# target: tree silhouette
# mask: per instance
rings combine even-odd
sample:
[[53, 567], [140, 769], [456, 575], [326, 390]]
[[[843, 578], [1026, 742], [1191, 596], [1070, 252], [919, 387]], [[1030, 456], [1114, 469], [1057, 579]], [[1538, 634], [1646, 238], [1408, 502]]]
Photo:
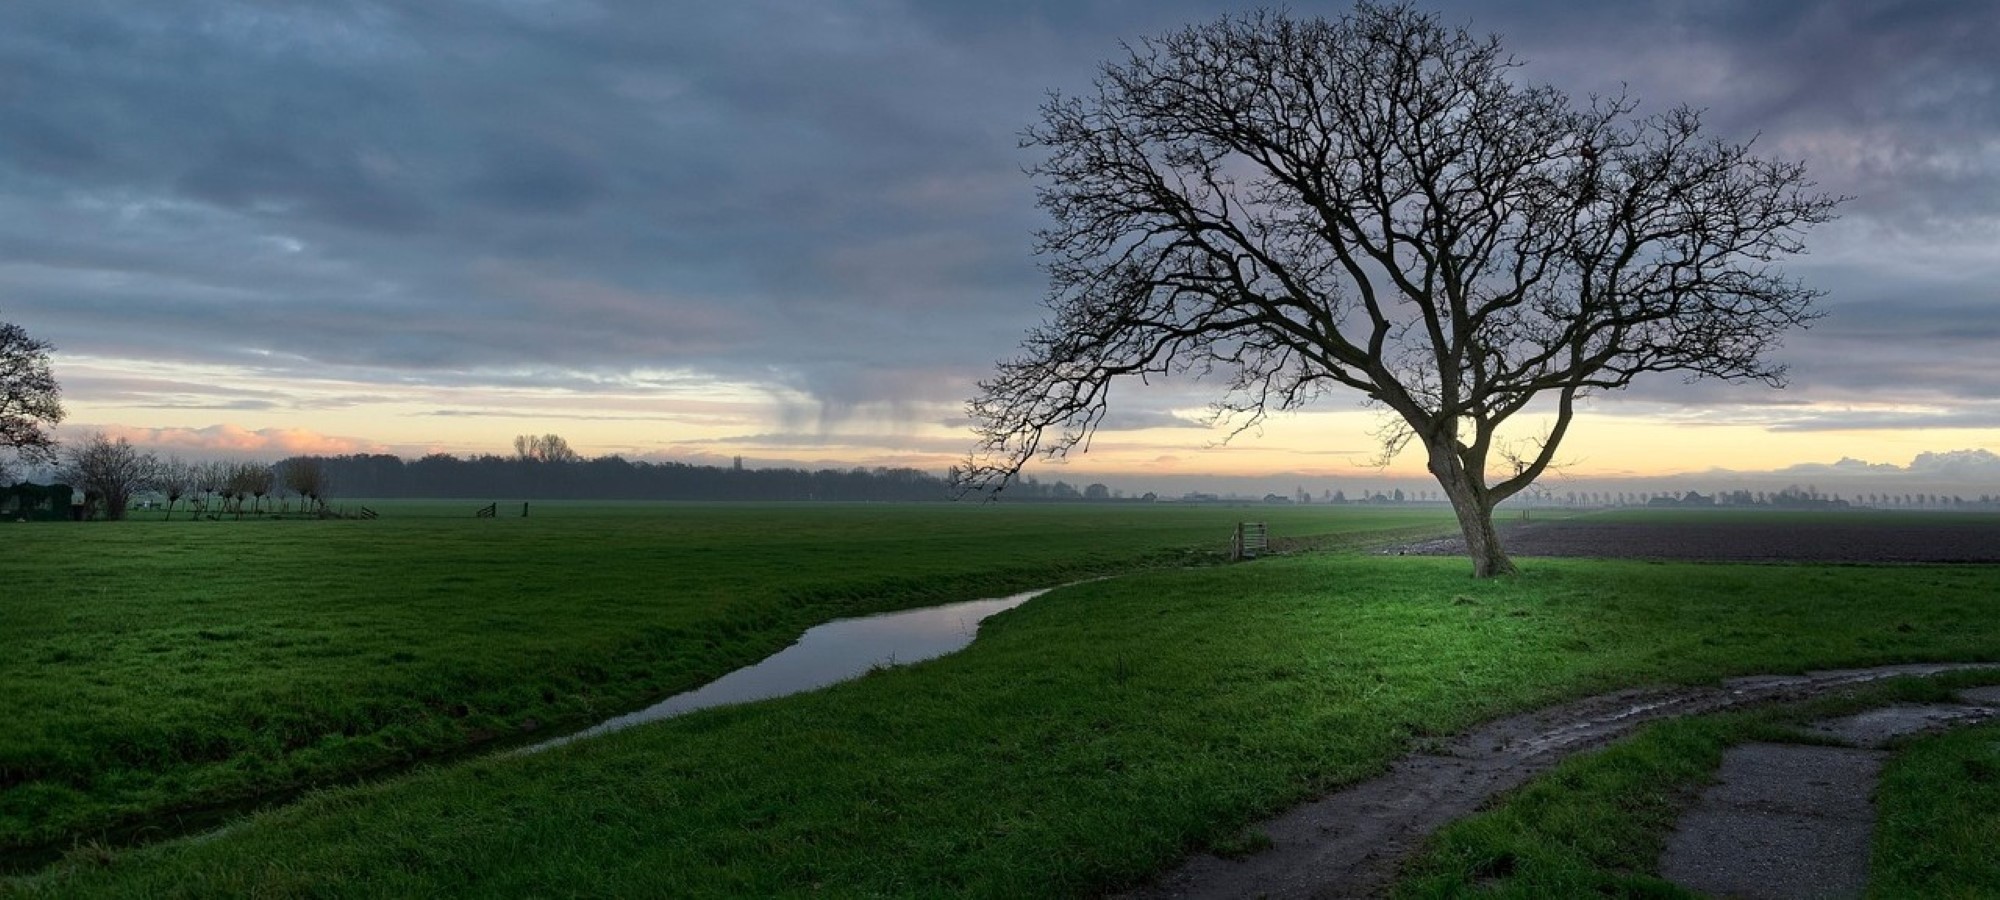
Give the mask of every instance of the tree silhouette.
[[[1655, 372], [1782, 383], [1783, 368], [1765, 359], [1787, 329], [1813, 319], [1815, 293], [1771, 270], [1773, 261], [1799, 251], [1800, 230], [1831, 218], [1838, 199], [1812, 193], [1802, 165], [1753, 157], [1748, 147], [1704, 137], [1698, 113], [1684, 108], [1636, 119], [1634, 102], [1620, 97], [1578, 108], [1556, 89], [1524, 85], [1494, 38], [1478, 38], [1410, 8], [1363, 3], [1337, 22], [1260, 13], [1188, 28], [1131, 47], [1125, 60], [1104, 67], [1092, 93], [1051, 99], [1025, 141], [1048, 155], [1032, 169], [1050, 225], [1039, 234], [1052, 315], [968, 404], [981, 440], [962, 472], [965, 484], [1004, 484], [1030, 459], [1084, 449], [1105, 415], [1113, 381], [1183, 373], [1224, 379], [1216, 417], [1240, 430], [1344, 388], [1386, 412], [1385, 457], [1414, 442], [1455, 508], [1477, 576], [1513, 571], [1492, 527], [1494, 505], [1528, 487], [1551, 466], [1580, 399]], [[1503, 441], [1499, 428], [1532, 404], [1551, 424], [1536, 438]]]
[[567, 444], [566, 440], [557, 434], [550, 433], [545, 435], [518, 435], [513, 442], [517, 459], [524, 461], [567, 463], [581, 460], [581, 456]]
[[49, 430], [65, 417], [60, 401], [60, 389], [49, 364], [50, 344], [32, 337], [18, 325], [0, 321], [0, 448], [11, 448], [28, 461], [54, 461], [56, 443]]
[[84, 489], [87, 494], [103, 499], [105, 506], [105, 519], [118, 520], [125, 518], [131, 495], [151, 485], [159, 463], [152, 453], [141, 453], [123, 437], [113, 440], [100, 433], [88, 435], [80, 444], [67, 447], [64, 452], [66, 458], [60, 474], [64, 481]]
[[174, 507], [185, 495], [196, 488], [199, 477], [195, 467], [177, 456], [170, 456], [158, 465], [153, 481], [154, 485], [167, 499], [166, 520], [171, 521]]

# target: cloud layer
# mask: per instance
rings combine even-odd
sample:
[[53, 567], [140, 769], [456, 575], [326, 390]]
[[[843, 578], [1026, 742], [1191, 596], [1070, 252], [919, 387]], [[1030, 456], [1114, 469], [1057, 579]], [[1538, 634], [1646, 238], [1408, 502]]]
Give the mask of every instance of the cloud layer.
[[[72, 401], [202, 410], [236, 421], [311, 401], [360, 405], [433, 387], [456, 399], [439, 416], [479, 416], [478, 391], [560, 386], [575, 415], [634, 415], [593, 395], [628, 396], [654, 372], [767, 391], [771, 412], [750, 430], [817, 436], [856, 417], [896, 428], [945, 418], [1039, 315], [1042, 280], [1027, 249], [1039, 220], [1017, 137], [1049, 90], [1079, 90], [1124, 41], [1243, 7], [1219, 2], [918, 3], [913, 0], [766, 0], [696, 5], [581, 1], [298, 4], [199, 0], [170, 6], [34, 0], [0, 6], [0, 312], [91, 363], [96, 375], [69, 383]], [[1791, 341], [1792, 400], [1815, 408], [1777, 427], [1845, 430], [1999, 426], [2000, 311], [2000, 19], [1989, 3], [1840, 0], [1775, 4], [1677, 0], [1613, 4], [1457, 0], [1439, 5], [1446, 17], [1501, 34], [1531, 77], [1583, 95], [1628, 90], [1655, 111], [1683, 102], [1706, 108], [1716, 130], [1810, 165], [1824, 189], [1856, 198], [1796, 272], [1828, 292], [1825, 321]], [[1667, 382], [1612, 401], [1743, 412], [1743, 397]], [[1178, 427], [1190, 394], [1146, 393], [1118, 412], [1126, 424]], [[236, 374], [200, 381], [164, 374], [176, 366]], [[1310, 3], [1292, 12], [1338, 14], [1345, 5]]]

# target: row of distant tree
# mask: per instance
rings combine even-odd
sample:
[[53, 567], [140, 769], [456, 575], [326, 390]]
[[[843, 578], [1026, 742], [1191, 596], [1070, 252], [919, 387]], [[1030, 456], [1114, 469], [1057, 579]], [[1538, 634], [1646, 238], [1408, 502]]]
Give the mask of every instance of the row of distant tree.
[[[141, 450], [127, 441], [96, 434], [61, 448], [55, 479], [83, 494], [87, 516], [123, 519], [137, 497], [164, 505], [169, 519], [182, 510], [197, 516], [236, 517], [295, 511], [324, 515], [330, 494], [337, 489], [342, 496], [378, 498], [726, 500], [841, 500], [886, 501], [941, 500], [954, 496], [948, 481], [913, 468], [833, 469], [745, 469], [739, 461], [728, 467], [623, 460], [618, 455], [585, 459], [556, 434], [516, 438], [514, 456], [432, 454], [410, 461], [388, 454], [290, 457], [275, 464], [219, 460], [189, 461]], [[68, 500], [20, 485], [0, 507], [59, 513]]]
[[1837, 493], [1822, 493], [1816, 487], [1792, 485], [1777, 491], [1725, 490], [1706, 495], [1693, 490], [1682, 493], [1658, 491], [1652, 492], [1569, 491], [1561, 493], [1545, 492], [1538, 497], [1543, 503], [1577, 507], [1641, 506], [1664, 507], [1760, 507], [1784, 509], [1836, 509], [1857, 507], [1927, 509], [1983, 509], [2000, 508], [2000, 498], [1986, 493], [1975, 498], [1926, 492], [1887, 493], [1883, 492], [1854, 493], [1850, 498]]
[[631, 461], [615, 455], [587, 459], [568, 451], [567, 445], [545, 441], [530, 446], [518, 440], [514, 456], [485, 455], [460, 457], [439, 453], [408, 461], [385, 453], [316, 458], [328, 481], [344, 496], [384, 498], [714, 500], [839, 500], [884, 501], [941, 500], [951, 497], [949, 483], [933, 474], [910, 468], [797, 469], [793, 468], [747, 469], [739, 462], [727, 467], [669, 462]]
[[123, 519], [138, 496], [159, 497], [170, 520], [178, 510], [194, 515], [241, 517], [283, 511], [320, 514], [326, 511], [327, 480], [325, 467], [314, 457], [296, 457], [277, 464], [223, 460], [191, 461], [142, 450], [123, 438], [113, 439], [99, 433], [60, 447], [54, 485], [17, 484], [0, 491], [0, 507], [21, 515], [32, 512]]
[[[926, 501], [950, 499], [962, 493], [955, 469], [942, 478], [914, 468], [746, 469], [739, 459], [729, 467], [627, 460], [617, 456], [585, 458], [555, 434], [516, 437], [513, 456], [433, 454], [409, 461], [393, 455], [294, 456], [274, 464], [219, 460], [189, 460], [142, 451], [125, 440], [95, 434], [60, 449], [57, 491], [23, 483], [0, 491], [0, 510], [61, 514], [73, 491], [83, 494], [83, 514], [122, 519], [137, 497], [164, 506], [169, 520], [176, 515], [237, 518], [278, 513], [327, 514], [330, 493], [370, 498], [542, 499]], [[1776, 491], [1663, 492], [1617, 491], [1537, 491], [1515, 501], [1535, 506], [1600, 507], [1637, 506], [1832, 509], [1852, 507], [1951, 509], [2000, 509], [2000, 499], [1988, 494], [1975, 498], [1928, 493], [1863, 493], [1850, 499], [1795, 485]], [[1153, 492], [1130, 497], [1101, 483], [1078, 486], [1021, 476], [1005, 488], [1005, 498], [1029, 501], [1156, 501]], [[1316, 496], [1300, 487], [1290, 496], [1266, 494], [1265, 503], [1391, 504], [1444, 502], [1436, 491], [1361, 491], [1351, 498], [1342, 490], [1327, 490]], [[1216, 494], [1189, 493], [1180, 502], [1222, 501]]]
[[[169, 520], [177, 513], [220, 518], [292, 512], [325, 515], [331, 486], [338, 483], [346, 496], [394, 498], [655, 499], [668, 500], [938, 500], [959, 496], [955, 469], [942, 479], [917, 469], [744, 469], [740, 461], [730, 467], [628, 461], [616, 456], [585, 459], [556, 434], [516, 438], [515, 455], [459, 457], [435, 453], [410, 462], [392, 455], [296, 456], [274, 464], [220, 460], [189, 460], [142, 451], [124, 440], [96, 434], [60, 449], [56, 486], [20, 484], [0, 489], [0, 511], [61, 513], [75, 489], [82, 494], [88, 515], [122, 519], [137, 496], [164, 506]], [[1896, 508], [1919, 509], [2000, 509], [2000, 498], [1986, 493], [1975, 498], [1924, 492], [1855, 494], [1851, 499], [1795, 485], [1776, 491], [1537, 491], [1516, 499], [1526, 505], [1583, 508], [1627, 507], [1756, 507], [1786, 509]], [[1157, 501], [1154, 492], [1131, 496], [1100, 483], [1077, 486], [1022, 477], [1006, 486], [1007, 499], [1035, 501]], [[1355, 497], [1331, 488], [1316, 496], [1300, 487], [1290, 496], [1269, 493], [1261, 499], [1267, 504], [1392, 504], [1445, 502], [1437, 491], [1360, 491]], [[1218, 502], [1242, 499], [1196, 492], [1177, 497], [1179, 502]]]

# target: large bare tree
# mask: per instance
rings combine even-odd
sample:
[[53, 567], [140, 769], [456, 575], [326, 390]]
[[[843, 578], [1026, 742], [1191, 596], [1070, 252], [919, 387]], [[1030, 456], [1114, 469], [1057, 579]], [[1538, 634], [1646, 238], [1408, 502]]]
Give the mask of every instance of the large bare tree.
[[12, 448], [28, 461], [54, 461], [56, 444], [49, 429], [64, 418], [59, 385], [53, 375], [49, 362], [50, 344], [32, 337], [18, 325], [0, 321], [0, 448]]
[[[1129, 48], [1125, 60], [1104, 66], [1093, 92], [1051, 98], [1025, 142], [1047, 154], [1031, 171], [1052, 224], [1039, 234], [1053, 314], [968, 404], [982, 439], [963, 475], [975, 484], [1002, 484], [1031, 459], [1083, 449], [1105, 415], [1114, 380], [1190, 373], [1227, 380], [1216, 417], [1241, 429], [1339, 388], [1358, 392], [1390, 418], [1383, 449], [1391, 456], [1413, 442], [1452, 502], [1479, 577], [1514, 570], [1493, 529], [1493, 509], [1549, 469], [1581, 398], [1654, 372], [1781, 383], [1785, 369], [1767, 357], [1786, 330], [1811, 320], [1817, 294], [1771, 268], [1776, 260], [1801, 251], [1801, 231], [1831, 218], [1840, 199], [1813, 192], [1802, 164], [1759, 158], [1746, 146], [1705, 136], [1697, 112], [1683, 108], [1643, 117], [1626, 97], [1575, 104], [1557, 89], [1527, 84], [1495, 38], [1476, 36], [1409, 7], [1362, 3], [1337, 21], [1261, 13], [1188, 28]], [[1546, 431], [1513, 440], [1500, 428], [1529, 408], [1550, 416]]]

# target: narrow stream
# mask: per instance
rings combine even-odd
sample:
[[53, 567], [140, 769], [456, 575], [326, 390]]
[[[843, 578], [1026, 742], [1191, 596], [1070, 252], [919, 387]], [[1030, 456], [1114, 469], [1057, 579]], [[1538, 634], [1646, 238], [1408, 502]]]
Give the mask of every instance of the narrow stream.
[[[594, 736], [705, 708], [749, 702], [800, 693], [859, 677], [875, 667], [909, 664], [953, 653], [971, 644], [985, 618], [1019, 606], [1055, 588], [1045, 588], [1012, 595], [827, 622], [807, 630], [794, 644], [755, 664], [734, 671], [699, 688], [667, 698], [654, 706], [613, 718], [583, 730], [502, 753], [504, 756], [531, 754]], [[250, 800], [179, 812], [170, 828], [153, 823], [102, 836], [114, 846], [134, 846], [177, 837], [193, 842], [212, 840], [242, 826], [247, 812], [295, 799], [298, 791], [285, 791]], [[52, 843], [0, 858], [0, 877], [30, 873], [56, 862], [70, 847]], [[0, 895], [6, 895], [4, 879], [0, 881]]]
[[860, 676], [877, 667], [908, 664], [950, 654], [968, 646], [976, 636], [981, 621], [997, 613], [1015, 608], [1051, 589], [1045, 588], [1012, 595], [827, 622], [807, 630], [793, 645], [757, 663], [729, 673], [701, 687], [668, 698], [652, 706], [607, 720], [584, 730], [516, 750], [516, 754], [536, 753], [578, 740], [706, 708], [743, 703], [806, 692]]

